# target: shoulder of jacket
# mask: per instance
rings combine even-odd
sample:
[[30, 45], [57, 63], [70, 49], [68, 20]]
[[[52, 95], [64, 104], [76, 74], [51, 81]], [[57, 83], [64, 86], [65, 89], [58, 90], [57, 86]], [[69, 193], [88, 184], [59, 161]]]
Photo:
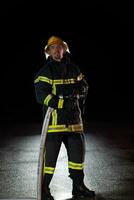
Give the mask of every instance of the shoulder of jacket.
[[50, 64], [48, 63], [46, 63], [37, 73], [34, 79], [34, 80], [38, 78], [40, 76], [44, 77], [51, 78], [52, 75], [51, 74]]

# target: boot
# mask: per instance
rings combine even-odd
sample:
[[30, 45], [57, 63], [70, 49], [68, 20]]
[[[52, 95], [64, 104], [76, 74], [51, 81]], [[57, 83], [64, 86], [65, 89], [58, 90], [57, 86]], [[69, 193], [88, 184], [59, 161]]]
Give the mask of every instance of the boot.
[[54, 200], [53, 196], [51, 195], [50, 190], [48, 187], [44, 187], [42, 190], [42, 196], [41, 200]]
[[87, 188], [83, 182], [81, 183], [83, 184], [74, 184], [73, 182], [73, 186], [72, 195], [74, 199], [88, 197], [90, 198], [95, 197], [95, 192]]

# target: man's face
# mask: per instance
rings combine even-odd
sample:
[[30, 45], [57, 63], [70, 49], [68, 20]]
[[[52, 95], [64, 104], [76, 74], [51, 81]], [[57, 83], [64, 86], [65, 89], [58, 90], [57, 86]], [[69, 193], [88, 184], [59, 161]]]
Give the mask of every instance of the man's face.
[[62, 45], [58, 44], [53, 44], [55, 45], [51, 45], [49, 48], [49, 53], [52, 58], [57, 61], [59, 61], [63, 58], [64, 50]]

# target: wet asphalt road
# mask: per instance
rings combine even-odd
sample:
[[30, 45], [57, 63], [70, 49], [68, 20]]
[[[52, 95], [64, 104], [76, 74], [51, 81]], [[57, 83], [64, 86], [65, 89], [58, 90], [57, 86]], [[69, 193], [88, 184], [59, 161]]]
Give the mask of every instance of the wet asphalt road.
[[[85, 137], [86, 143], [85, 178], [85, 182], [87, 186], [96, 191], [97, 196], [96, 200], [134, 200], [134, 125], [130, 124], [125, 124], [97, 123], [89, 123], [86, 128]], [[18, 124], [2, 125], [0, 129], [0, 199], [36, 199], [37, 195], [37, 170], [40, 139], [41, 124], [30, 124]], [[68, 177], [67, 160], [66, 150], [62, 145], [57, 164], [55, 174], [51, 183], [51, 191], [56, 200], [60, 200], [71, 197], [71, 181]]]

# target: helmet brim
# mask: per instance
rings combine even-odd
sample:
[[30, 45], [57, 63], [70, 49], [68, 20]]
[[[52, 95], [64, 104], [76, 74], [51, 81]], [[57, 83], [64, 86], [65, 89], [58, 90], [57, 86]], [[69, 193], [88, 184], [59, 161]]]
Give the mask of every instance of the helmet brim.
[[61, 43], [54, 43], [50, 45], [46, 45], [44, 49], [44, 52], [49, 55], [50, 55], [50, 48], [48, 48], [52, 45], [57, 44], [63, 45], [62, 46], [65, 54], [67, 50], [69, 53], [69, 49], [68, 46], [66, 42], [62, 41]]

